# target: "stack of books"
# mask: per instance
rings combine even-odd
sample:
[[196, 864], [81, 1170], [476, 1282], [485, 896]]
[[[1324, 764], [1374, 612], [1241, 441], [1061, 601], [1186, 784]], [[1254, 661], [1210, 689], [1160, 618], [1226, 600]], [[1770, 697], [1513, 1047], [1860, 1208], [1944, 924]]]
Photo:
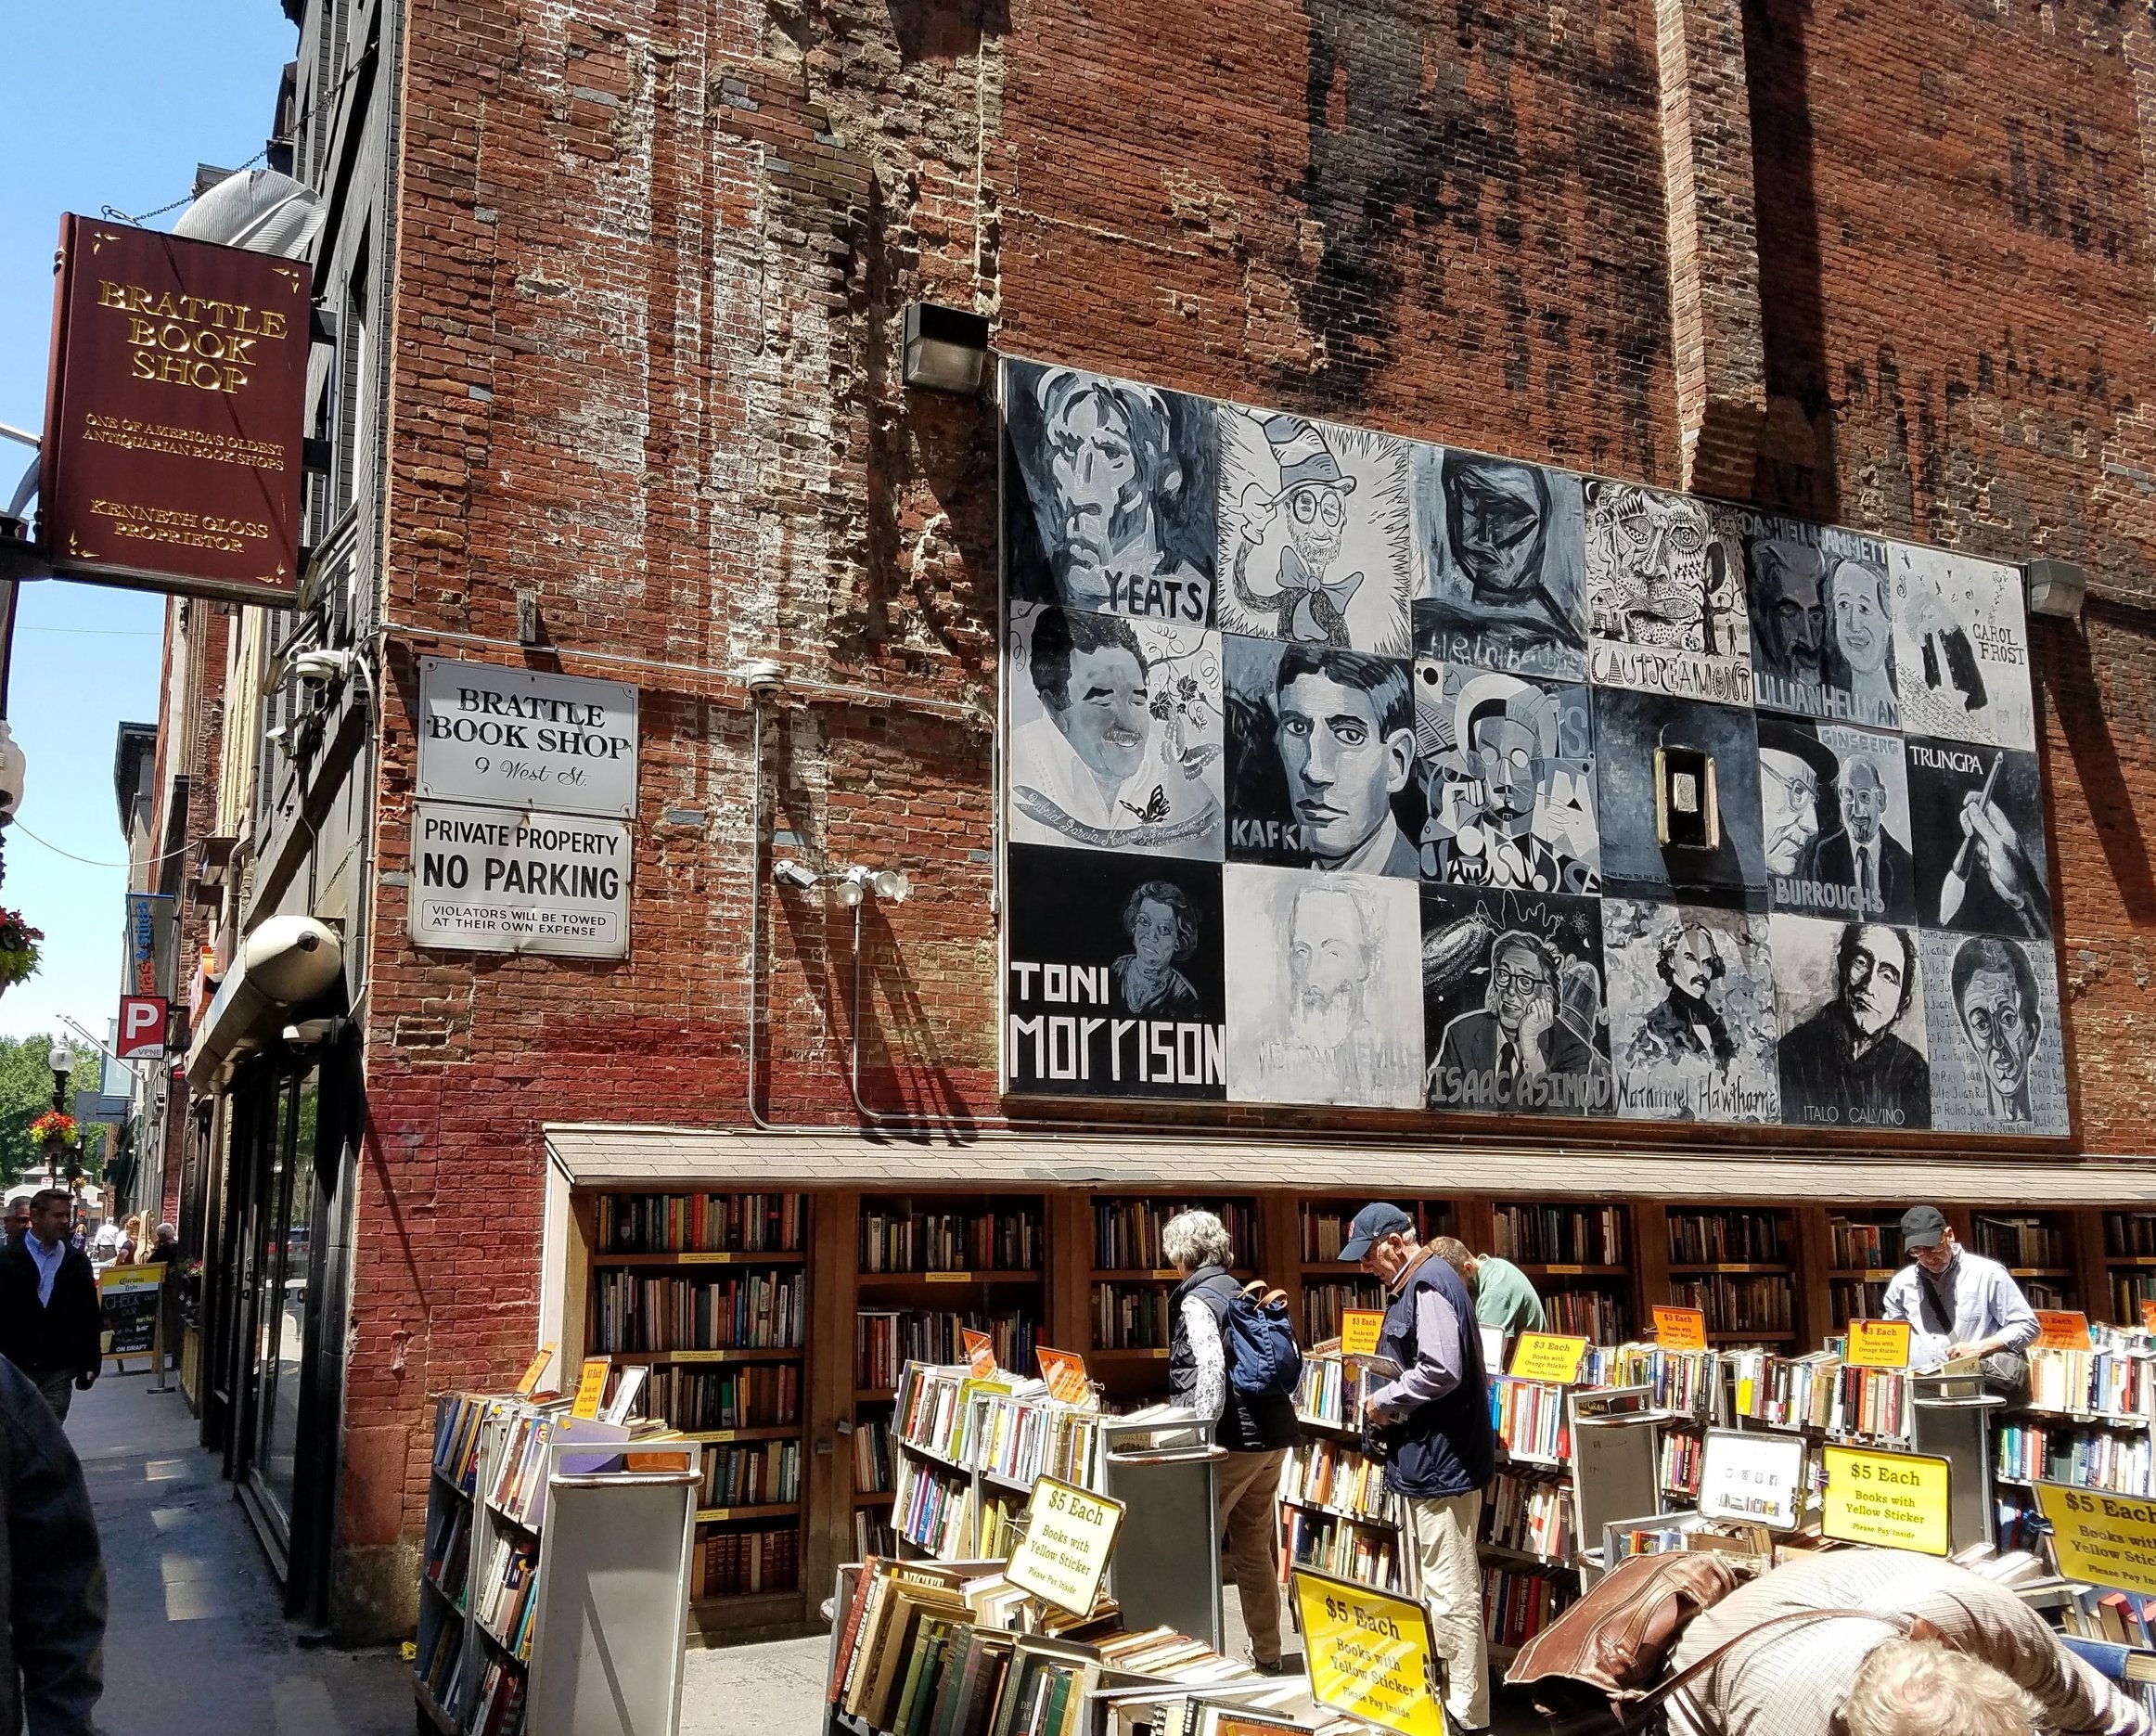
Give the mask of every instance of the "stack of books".
[[1500, 1376], [1491, 1381], [1492, 1420], [1500, 1445], [1512, 1459], [1551, 1464], [1570, 1460], [1569, 1434], [1564, 1416], [1565, 1388], [1555, 1384]]

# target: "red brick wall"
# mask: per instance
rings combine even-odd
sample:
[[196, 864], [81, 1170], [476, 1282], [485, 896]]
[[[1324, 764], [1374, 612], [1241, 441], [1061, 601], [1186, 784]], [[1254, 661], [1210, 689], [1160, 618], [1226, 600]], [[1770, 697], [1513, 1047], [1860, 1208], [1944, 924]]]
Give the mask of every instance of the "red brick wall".
[[[897, 315], [917, 295], [992, 310], [1003, 349], [1663, 483], [1680, 476], [1655, 6], [1600, 3], [1443, 9], [1390, 3], [1164, 7], [1134, 0], [844, 0], [818, 8], [602, 0], [519, 9], [412, 0], [407, 40], [393, 383], [380, 868], [406, 867], [414, 657], [423, 649], [513, 661], [517, 592], [533, 590], [562, 668], [641, 682], [644, 741], [631, 959], [620, 965], [411, 952], [401, 887], [379, 888], [366, 1058], [372, 1125], [360, 1191], [343, 1540], [363, 1565], [417, 1531], [426, 1497], [425, 1404], [445, 1387], [513, 1374], [532, 1343], [544, 1120], [743, 1122], [751, 775], [745, 696], [725, 673], [770, 654], [803, 681], [876, 689], [889, 706], [800, 690], [765, 744], [778, 854], [905, 867], [918, 895], [869, 918], [873, 1101], [993, 1113], [995, 932], [990, 913], [996, 446], [990, 410], [900, 388]], [[2120, 592], [2139, 591], [2155, 541], [2135, 381], [2151, 377], [2136, 93], [2112, 12], [1916, 5], [1834, 16], [1772, 0], [1748, 19], [1765, 379], [1708, 379], [1706, 392], [1768, 405], [1757, 494], [1852, 522], [2021, 559], [2035, 548], [2085, 560]], [[2038, 636], [2084, 1132], [2091, 1150], [2141, 1149], [2150, 1089], [2134, 1044], [2155, 905], [2137, 817], [2152, 815], [2138, 617], [2115, 612]], [[835, 906], [774, 894], [766, 1099], [776, 1118], [845, 1120], [851, 937]], [[1711, 132], [1739, 111], [1726, 83], [1688, 117], [1707, 166], [1730, 162]], [[577, 656], [594, 649], [679, 667], [638, 669]], [[1745, 191], [1724, 172], [1717, 212]]]

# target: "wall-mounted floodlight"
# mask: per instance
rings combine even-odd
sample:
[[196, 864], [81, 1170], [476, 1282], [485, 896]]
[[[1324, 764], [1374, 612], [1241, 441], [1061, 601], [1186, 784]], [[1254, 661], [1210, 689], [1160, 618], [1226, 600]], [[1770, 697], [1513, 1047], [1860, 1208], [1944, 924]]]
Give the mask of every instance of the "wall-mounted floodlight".
[[2042, 558], [2026, 563], [2028, 607], [2031, 613], [2066, 620], [2079, 619], [2088, 583], [2085, 570], [2071, 562]]
[[901, 870], [886, 868], [874, 871], [869, 877], [870, 885], [879, 900], [894, 904], [902, 903], [910, 895], [911, 886], [909, 878]]
[[984, 315], [965, 310], [927, 302], [908, 302], [905, 308], [902, 376], [905, 386], [969, 395], [979, 392], [989, 351], [989, 322]]

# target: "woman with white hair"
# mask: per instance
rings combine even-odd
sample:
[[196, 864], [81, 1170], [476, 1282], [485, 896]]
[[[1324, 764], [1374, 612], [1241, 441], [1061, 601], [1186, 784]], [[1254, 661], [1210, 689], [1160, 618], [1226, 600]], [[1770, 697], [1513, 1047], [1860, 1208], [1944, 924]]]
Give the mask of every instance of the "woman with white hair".
[[1222, 1220], [1211, 1211], [1192, 1210], [1176, 1214], [1162, 1228], [1162, 1254], [1183, 1277], [1171, 1297], [1170, 1400], [1216, 1422], [1214, 1441], [1228, 1451], [1217, 1480], [1217, 1511], [1226, 1539], [1227, 1569], [1236, 1583], [1254, 1667], [1270, 1676], [1281, 1669], [1281, 1624], [1277, 1577], [1277, 1499], [1281, 1466], [1298, 1434], [1291, 1398], [1284, 1395], [1238, 1393], [1229, 1377], [1227, 1341], [1223, 1323], [1240, 1288], [1232, 1275], [1233, 1242]]

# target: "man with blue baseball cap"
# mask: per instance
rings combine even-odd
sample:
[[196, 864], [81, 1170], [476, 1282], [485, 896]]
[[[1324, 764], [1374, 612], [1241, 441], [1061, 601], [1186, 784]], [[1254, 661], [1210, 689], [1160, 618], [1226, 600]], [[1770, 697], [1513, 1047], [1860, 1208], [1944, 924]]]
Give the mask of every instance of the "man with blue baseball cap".
[[1365, 1207], [1354, 1219], [1340, 1258], [1378, 1278], [1386, 1289], [1386, 1310], [1377, 1353], [1398, 1365], [1399, 1376], [1367, 1397], [1364, 1418], [1385, 1458], [1385, 1485], [1401, 1496], [1409, 1542], [1417, 1554], [1434, 1648], [1444, 1665], [1445, 1699], [1452, 1722], [1465, 1733], [1486, 1730], [1492, 1717], [1476, 1545], [1482, 1490], [1495, 1470], [1495, 1442], [1475, 1306], [1459, 1274], [1431, 1248], [1419, 1247], [1413, 1219], [1396, 1206], [1380, 1201]]

